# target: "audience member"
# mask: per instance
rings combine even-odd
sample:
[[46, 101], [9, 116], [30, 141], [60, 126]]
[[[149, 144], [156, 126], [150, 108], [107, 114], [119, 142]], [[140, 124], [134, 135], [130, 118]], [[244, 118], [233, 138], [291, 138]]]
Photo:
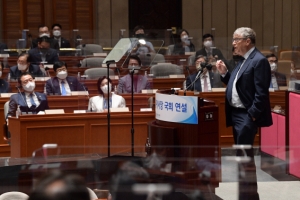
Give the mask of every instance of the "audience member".
[[72, 91], [85, 91], [85, 89], [83, 85], [77, 80], [77, 77], [69, 76], [68, 75], [66, 62], [59, 61], [54, 63], [53, 68], [56, 74], [56, 77], [53, 77], [46, 82], [46, 91], [48, 95], [51, 94], [65, 95], [69, 95]]
[[[194, 60], [196, 60], [195, 62], [197, 71], [193, 74], [187, 77], [186, 82], [186, 86], [187, 90], [197, 91], [202, 92], [206, 92], [211, 91], [211, 88], [220, 87], [222, 87], [222, 84], [218, 82], [220, 82], [221, 81], [216, 81], [220, 75], [218, 73], [214, 73], [210, 70], [212, 69], [208, 69], [205, 67], [203, 66], [207, 66], [207, 60], [205, 56], [201, 55], [200, 55]], [[200, 76], [198, 80], [194, 81], [199, 76], [199, 71], [202, 70], [203, 70], [203, 72]], [[194, 82], [195, 81], [194, 85], [190, 85]]]
[[[38, 45], [38, 38], [43, 37], [45, 36], [46, 37], [50, 38], [50, 32], [48, 26], [45, 25], [41, 25], [38, 27], [38, 31], [39, 37], [36, 39], [32, 41], [31, 49], [36, 48]], [[57, 41], [58, 40], [50, 39], [49, 41], [50, 45], [50, 48], [54, 49], [59, 50], [59, 45]]]
[[189, 34], [187, 30], [183, 29], [179, 32], [180, 38], [180, 43], [179, 41], [176, 45], [175, 43], [174, 49], [172, 53], [172, 55], [184, 55], [186, 51], [187, 52], [193, 52], [195, 51], [195, 47], [193, 43], [191, 42], [189, 38]]
[[[143, 76], [144, 75], [139, 75], [139, 70], [134, 70], [133, 79], [133, 92], [136, 93], [141, 93], [141, 90], [146, 89], [150, 89], [150, 84], [148, 81], [147, 77]], [[118, 94], [127, 93], [131, 93], [132, 85], [132, 81], [131, 77], [132, 75], [130, 73], [120, 79], [119, 80], [118, 90]], [[129, 69], [131, 68], [129, 67], [136, 67], [141, 66], [141, 61], [139, 57], [135, 55], [131, 55], [126, 63]]]
[[[146, 40], [146, 44], [140, 44], [142, 43], [135, 44], [133, 45], [137, 45], [132, 49], [132, 53], [141, 54], [151, 53], [155, 53], [154, 47], [153, 46], [151, 42], [147, 41]], [[144, 28], [143, 26], [136, 26], [133, 31], [134, 33], [134, 37], [138, 38], [139, 39], [145, 39], [145, 35]]]
[[28, 72], [34, 76], [36, 77], [40, 77], [44, 76], [44, 74], [38, 65], [35, 65], [31, 64], [31, 59], [28, 53], [22, 53], [18, 58], [16, 66], [10, 67], [10, 75], [11, 79], [16, 79], [16, 80], [20, 77], [22, 73]]
[[[91, 110], [99, 112], [107, 112], [108, 106], [108, 94], [109, 96], [109, 100], [110, 108], [117, 108], [126, 107], [126, 103], [124, 98], [123, 97], [118, 95], [113, 92], [114, 90], [111, 79], [105, 76], [103, 77], [98, 79], [97, 86], [99, 93], [99, 95], [91, 98], [90, 97], [88, 110]], [[109, 85], [109, 91], [108, 88], [108, 83]]]
[[222, 53], [219, 49], [215, 48], [211, 49], [214, 45], [213, 46], [214, 39], [213, 35], [209, 34], [204, 34], [202, 38], [203, 46], [203, 48], [196, 52], [196, 58], [198, 55], [202, 55], [208, 58], [209, 63], [211, 59], [216, 58], [214, 59], [219, 59], [223, 60], [225, 59]]
[[9, 83], [8, 83], [3, 79], [1, 78], [2, 76], [3, 69], [3, 65], [1, 62], [0, 65], [0, 93], [6, 93], [10, 92], [10, 88], [11, 90]]
[[[71, 46], [69, 41], [61, 36], [62, 32], [62, 26], [59, 24], [53, 24], [52, 27], [52, 31], [53, 37], [51, 37], [51, 39], [56, 40], [58, 42], [60, 50], [62, 48], [70, 48]], [[58, 53], [62, 56], [65, 56], [69, 54], [69, 52], [65, 51], [61, 51]]]
[[265, 56], [268, 60], [271, 68], [271, 79], [270, 88], [274, 88], [274, 90], [278, 90], [279, 88], [279, 86], [287, 86], [286, 77], [286, 75], [281, 73], [277, 72], [277, 63], [278, 61], [276, 55], [272, 54], [269, 54]]
[[90, 196], [88, 190], [82, 177], [78, 175], [74, 174], [64, 174], [59, 171], [52, 171], [44, 176], [39, 180], [37, 182], [35, 187], [33, 191], [30, 195], [28, 200], [90, 200]]
[[29, 50], [28, 54], [30, 55], [30, 59], [32, 63], [38, 64], [43, 63], [53, 64], [55, 62], [59, 60], [58, 56], [58, 52], [54, 49], [50, 48], [50, 38], [46, 36], [45, 36], [38, 38], [38, 45], [36, 48]]
[[8, 53], [4, 51], [4, 49], [8, 49], [8, 48], [7, 44], [0, 42], [0, 52], [1, 54], [6, 53]]
[[36, 92], [34, 91], [35, 87], [35, 80], [34, 76], [27, 72], [26, 72], [22, 74], [18, 80], [19, 85], [23, 90], [23, 92], [15, 94], [10, 97], [8, 116], [16, 116], [16, 112], [19, 105], [21, 112], [28, 112], [37, 113], [46, 109], [49, 109], [47, 98], [45, 94], [43, 93]]

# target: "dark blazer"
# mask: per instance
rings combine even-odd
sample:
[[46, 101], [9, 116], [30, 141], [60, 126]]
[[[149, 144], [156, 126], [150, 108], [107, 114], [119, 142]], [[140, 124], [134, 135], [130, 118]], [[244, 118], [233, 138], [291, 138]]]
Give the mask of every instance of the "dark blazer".
[[[43, 61], [42, 60], [39, 48], [36, 48], [29, 50], [28, 54], [30, 55], [30, 62], [36, 64], [38, 64]], [[54, 64], [55, 62], [59, 61], [58, 54], [58, 53], [55, 49], [49, 48], [47, 53], [46, 56], [46, 60], [48, 64]]]
[[[237, 92], [241, 101], [245, 107], [250, 116], [256, 118], [255, 122], [258, 127], [264, 127], [272, 125], [272, 121], [270, 104], [269, 95], [269, 88], [271, 79], [271, 75], [270, 66], [268, 61], [263, 54], [262, 54], [255, 48], [244, 63], [238, 75], [236, 85]], [[238, 70], [240, 70], [236, 66], [232, 73], [228, 72], [225, 76], [220, 79], [227, 85], [226, 94], [226, 120], [227, 126], [232, 126], [231, 113], [232, 108], [230, 104], [231, 98], [230, 94], [232, 90], [234, 80]]]
[[[36, 77], [43, 77], [44, 75], [39, 66], [38, 65], [34, 65], [30, 64], [29, 69], [29, 73], [30, 73]], [[18, 66], [12, 66], [14, 67], [10, 67], [10, 73], [11, 79], [16, 79], [16, 80], [20, 77], [22, 73], [18, 68]]]
[[4, 49], [8, 49], [8, 48], [7, 44], [3, 43], [0, 42], [0, 53], [5, 53]]
[[[217, 55], [218, 57], [218, 59], [222, 59], [224, 61], [225, 59], [222, 53], [219, 49], [216, 48], [212, 50], [212, 53], [213, 57]], [[201, 49], [196, 52], [195, 58], [197, 58], [198, 55], [202, 55], [206, 57], [207, 57], [207, 53], [205, 49], [206, 48], [203, 48]]]
[[39, 111], [43, 111], [47, 109], [49, 109], [47, 98], [47, 96], [43, 93], [35, 92], [36, 95], [40, 103], [40, 105], [36, 108], [28, 108], [27, 104], [26, 103], [25, 94], [23, 91], [20, 95], [20, 93], [15, 94], [10, 97], [8, 116], [15, 116], [18, 105], [20, 105], [20, 108], [22, 112], [29, 112], [38, 113]]
[[[186, 82], [186, 89], [188, 86], [188, 90], [194, 91], [194, 87], [197, 91], [201, 92], [202, 90], [200, 78], [191, 86], [189, 87], [190, 84], [194, 81], [198, 73], [199, 72], [192, 74], [191, 75], [187, 77]], [[209, 72], [210, 82], [212, 89], [214, 85], [214, 74], [210, 71]]]
[[[58, 78], [56, 77], [50, 78], [52, 79], [47, 80], [46, 85], [46, 90], [47, 94], [56, 94], [61, 95], [61, 92]], [[76, 77], [68, 76], [67, 75], [66, 79], [69, 85], [71, 91], [85, 91], [85, 89], [83, 85], [78, 81]]]
[[[185, 53], [185, 48], [183, 47], [181, 42], [179, 43], [178, 43], [174, 45], [174, 49], [172, 53], [172, 55], [184, 55]], [[195, 51], [195, 47], [193, 43], [191, 41], [189, 47], [190, 48], [190, 52], [194, 52]]]
[[278, 86], [287, 86], [286, 75], [278, 72], [274, 72], [274, 74], [276, 78]]
[[[50, 48], [54, 49], [59, 50], [59, 45], [57, 41], [52, 38], [50, 38]], [[38, 39], [34, 39], [32, 40], [31, 49], [37, 48], [38, 46]]]
[[[70, 42], [66, 39], [62, 37], [61, 38], [61, 45], [59, 49], [62, 48], [69, 48], [71, 47]], [[72, 55], [72, 52], [68, 51], [59, 51], [59, 55], [62, 56]], [[50, 38], [58, 42], [58, 40], [55, 40], [54, 37], [52, 37]]]
[[0, 93], [7, 93], [11, 91], [10, 85], [4, 80], [2, 79], [0, 79]]

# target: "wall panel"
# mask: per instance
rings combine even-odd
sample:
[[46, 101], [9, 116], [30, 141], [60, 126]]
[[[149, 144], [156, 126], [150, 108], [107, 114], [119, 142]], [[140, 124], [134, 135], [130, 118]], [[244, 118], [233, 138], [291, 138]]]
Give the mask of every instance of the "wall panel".
[[283, 26], [282, 28], [283, 22], [283, 12], [282, 8], [283, 0], [275, 0], [274, 2], [275, 8], [274, 6], [275, 11], [274, 20], [274, 45], [277, 45], [279, 49], [282, 49], [282, 36], [283, 36], [282, 32]]
[[264, 49], [263, 46], [263, 37], [264, 27], [263, 23], [264, 21], [264, 17], [263, 12], [264, 14], [263, 6], [263, 2], [265, 1], [259, 0], [252, 0], [251, 9], [251, 20], [252, 24], [251, 29], [252, 27], [255, 31], [257, 36], [256, 44], [259, 49]]
[[[264, 9], [262, 21], [263, 21], [263, 29], [262, 37], [260, 40], [264, 41], [264, 43], [262, 47], [262, 49], [269, 49], [269, 47], [274, 45], [274, 14], [275, 16], [274, 7], [274, 0], [263, 0], [263, 7]], [[253, 14], [255, 14], [254, 12]]]
[[292, 46], [292, 42], [291, 38], [292, 34], [292, 11], [291, 13], [292, 7], [292, 1], [290, 0], [283, 0], [282, 7], [283, 11], [282, 20], [283, 18], [282, 29], [282, 49], [290, 49]]

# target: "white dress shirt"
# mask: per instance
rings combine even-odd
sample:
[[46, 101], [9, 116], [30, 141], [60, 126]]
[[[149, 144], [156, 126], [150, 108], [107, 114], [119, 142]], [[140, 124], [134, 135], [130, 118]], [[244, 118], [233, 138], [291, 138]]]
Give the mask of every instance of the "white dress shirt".
[[242, 103], [239, 97], [238, 93], [236, 89], [236, 84], [238, 75], [245, 62], [249, 56], [255, 48], [256, 47], [252, 47], [243, 57], [244, 57], [244, 60], [239, 69], [234, 80], [232, 90], [232, 94], [231, 105], [234, 107], [241, 108], [245, 108], [245, 107]]
[[[33, 105], [32, 104], [30, 98], [31, 93], [25, 92], [26, 102], [29, 108]], [[32, 95], [33, 93], [32, 97], [36, 105], [37, 108], [40, 104], [40, 103], [35, 93], [33, 91]]]

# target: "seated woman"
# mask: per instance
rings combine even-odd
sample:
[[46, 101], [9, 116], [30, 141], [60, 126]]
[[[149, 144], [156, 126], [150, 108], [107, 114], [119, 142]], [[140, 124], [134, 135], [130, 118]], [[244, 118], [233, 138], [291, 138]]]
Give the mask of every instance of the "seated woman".
[[172, 55], [184, 55], [186, 51], [187, 52], [193, 52], [195, 51], [195, 47], [193, 43], [189, 40], [189, 34], [187, 30], [183, 29], [179, 32], [181, 42], [175, 44], [174, 49], [172, 53]]
[[[103, 77], [98, 79], [97, 86], [99, 93], [99, 95], [94, 97], [90, 98], [89, 103], [88, 110], [91, 110], [99, 112], [107, 112], [108, 105], [107, 98], [108, 100], [108, 95], [110, 95], [110, 99], [109, 97], [110, 103], [109, 102], [110, 108], [119, 108], [126, 107], [126, 103], [124, 98], [123, 97], [118, 95], [113, 92], [111, 92], [115, 89], [113, 88], [111, 79], [105, 76]], [[108, 89], [108, 81], [109, 83], [109, 92]]]

